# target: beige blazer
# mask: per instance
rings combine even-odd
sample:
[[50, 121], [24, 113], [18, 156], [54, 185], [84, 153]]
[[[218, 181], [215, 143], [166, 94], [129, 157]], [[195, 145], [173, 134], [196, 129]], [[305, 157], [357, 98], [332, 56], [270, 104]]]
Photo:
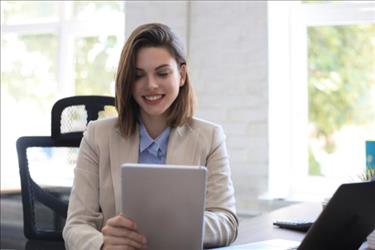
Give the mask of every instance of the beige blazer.
[[[75, 250], [92, 249], [100, 249], [103, 243], [103, 236], [100, 230], [108, 219], [118, 214], [121, 210], [121, 200], [120, 193], [121, 184], [120, 165], [124, 163], [137, 163], [139, 151], [139, 131], [126, 140], [120, 133], [116, 125], [116, 118], [90, 122], [82, 140], [76, 167], [74, 180], [69, 203], [68, 216], [63, 232], [66, 248]], [[227, 245], [234, 241], [237, 235], [238, 221], [236, 216], [234, 192], [232, 183], [228, 157], [223, 130], [218, 125], [194, 118], [191, 123], [171, 130], [166, 159], [166, 164], [185, 165], [199, 165], [206, 166], [208, 171], [206, 201], [204, 246], [207, 247]]]

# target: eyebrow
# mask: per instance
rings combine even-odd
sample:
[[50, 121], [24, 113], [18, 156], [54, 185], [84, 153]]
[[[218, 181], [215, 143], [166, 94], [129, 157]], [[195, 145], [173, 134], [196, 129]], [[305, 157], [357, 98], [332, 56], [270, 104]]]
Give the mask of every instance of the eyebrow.
[[[155, 68], [155, 70], [158, 70], [165, 67], [169, 67], [171, 65], [167, 64], [163, 64]], [[143, 69], [139, 68], [136, 67], [136, 70], [143, 71]]]

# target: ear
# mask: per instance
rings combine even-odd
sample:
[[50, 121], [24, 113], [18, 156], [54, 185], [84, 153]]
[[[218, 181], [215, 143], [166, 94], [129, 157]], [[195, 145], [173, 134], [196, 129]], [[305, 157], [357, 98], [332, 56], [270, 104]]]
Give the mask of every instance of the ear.
[[182, 64], [180, 67], [179, 72], [180, 70], [180, 87], [181, 87], [185, 84], [187, 76], [187, 69], [186, 64]]

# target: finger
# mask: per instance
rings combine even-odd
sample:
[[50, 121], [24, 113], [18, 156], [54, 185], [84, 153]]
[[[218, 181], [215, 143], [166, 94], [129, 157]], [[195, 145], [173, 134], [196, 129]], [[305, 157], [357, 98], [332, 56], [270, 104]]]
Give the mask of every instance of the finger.
[[120, 215], [113, 217], [108, 220], [107, 223], [109, 225], [115, 227], [120, 227], [127, 228], [132, 230], [136, 230], [137, 229], [136, 225], [133, 221], [128, 218], [125, 217], [121, 215]]
[[145, 247], [145, 245], [133, 240], [129, 238], [116, 237], [110, 236], [105, 236], [104, 239], [104, 243], [105, 241], [106, 245], [115, 246], [129, 247], [137, 249], [141, 249]]
[[112, 228], [113, 230], [111, 233], [112, 236], [129, 238], [139, 242], [143, 244], [147, 244], [145, 236], [135, 231], [130, 230], [122, 228]]
[[107, 246], [108, 245], [104, 246], [102, 250], [137, 250], [136, 248], [129, 246], [115, 246], [111, 245]]
[[135, 231], [128, 231], [127, 236], [125, 237], [127, 237], [133, 241], [137, 242], [143, 246], [146, 246], [147, 244], [147, 240], [145, 236]]
[[141, 234], [135, 231], [126, 229], [127, 228], [120, 228], [108, 226], [105, 226], [102, 230], [103, 235], [108, 236], [124, 238], [128, 238], [140, 243], [141, 244], [147, 244], [146, 238]]

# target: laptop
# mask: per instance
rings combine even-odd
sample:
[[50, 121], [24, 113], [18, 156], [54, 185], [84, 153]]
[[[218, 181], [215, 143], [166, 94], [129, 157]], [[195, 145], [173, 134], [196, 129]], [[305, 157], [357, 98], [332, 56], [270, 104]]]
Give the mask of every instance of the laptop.
[[206, 192], [206, 168], [198, 166], [168, 165], [147, 164], [124, 164], [121, 166], [122, 178], [122, 213], [136, 222], [139, 232], [145, 235], [148, 243], [148, 249], [157, 250], [173, 249], [186, 250], [201, 250], [203, 247], [204, 225], [205, 196]]
[[333, 249], [348, 250], [359, 249], [362, 244], [370, 233], [375, 230], [375, 181], [370, 182], [342, 184], [336, 191], [324, 209], [309, 230], [301, 243], [294, 241], [280, 239], [276, 239], [240, 245], [215, 249], [232, 250], [285, 250], [289, 249], [310, 250], [324, 250]]

